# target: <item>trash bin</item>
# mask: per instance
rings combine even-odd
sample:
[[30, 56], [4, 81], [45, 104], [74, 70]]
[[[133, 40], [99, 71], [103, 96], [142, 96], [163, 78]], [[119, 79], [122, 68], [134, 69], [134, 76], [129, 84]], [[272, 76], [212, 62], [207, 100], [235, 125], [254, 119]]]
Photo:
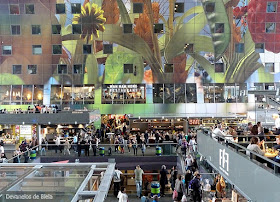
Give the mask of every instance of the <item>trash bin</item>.
[[36, 151], [35, 150], [31, 150], [30, 153], [30, 159], [33, 159], [31, 160], [36, 159]]
[[159, 182], [152, 182], [151, 185], [151, 197], [154, 197], [152, 196], [157, 195], [159, 198], [160, 196], [160, 186]]
[[156, 149], [156, 154], [157, 156], [161, 156], [162, 154], [162, 148], [157, 146]]
[[99, 150], [99, 154], [100, 156], [104, 156], [105, 154], [105, 148], [104, 147], [100, 147]]

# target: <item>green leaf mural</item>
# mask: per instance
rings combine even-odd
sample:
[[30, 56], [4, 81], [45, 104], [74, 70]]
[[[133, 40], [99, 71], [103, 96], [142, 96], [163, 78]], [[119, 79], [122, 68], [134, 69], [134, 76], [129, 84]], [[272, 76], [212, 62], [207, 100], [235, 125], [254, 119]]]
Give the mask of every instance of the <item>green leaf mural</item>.
[[[215, 3], [215, 12], [205, 12], [212, 35], [213, 43], [215, 51], [215, 59], [216, 61], [222, 57], [228, 46], [230, 41], [231, 33], [230, 26], [225, 6], [223, 1], [219, 0], [220, 1], [212, 0], [204, 0], [202, 1], [204, 9], [207, 3]], [[215, 30], [215, 27], [217, 23], [222, 23], [223, 25], [223, 29], [222, 27], [220, 31]], [[216, 32], [220, 32], [221, 33], [216, 33]]]
[[[166, 46], [164, 54], [167, 62], [171, 62], [172, 59], [183, 52], [185, 44], [188, 43], [193, 43], [198, 35], [199, 32], [205, 27], [206, 23], [205, 15], [204, 13], [200, 13], [194, 17], [182, 26], [173, 36]], [[196, 45], [197, 44], [193, 45], [196, 46]]]
[[121, 17], [121, 22], [125, 24], [131, 24], [131, 20], [129, 15], [124, 4], [122, 0], [117, 0], [118, 5]]
[[1, 74], [0, 75], [0, 81], [1, 85], [12, 85], [10, 84], [23, 85], [24, 83], [24, 82], [19, 76], [7, 73], [3, 73]]

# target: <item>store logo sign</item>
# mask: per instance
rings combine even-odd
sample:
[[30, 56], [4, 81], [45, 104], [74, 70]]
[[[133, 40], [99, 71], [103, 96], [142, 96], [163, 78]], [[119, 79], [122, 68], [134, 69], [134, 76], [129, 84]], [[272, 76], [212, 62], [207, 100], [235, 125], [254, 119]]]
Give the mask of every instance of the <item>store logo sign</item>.
[[230, 175], [228, 174], [229, 170], [229, 155], [230, 154], [226, 153], [225, 149], [219, 149], [219, 169], [225, 173], [226, 175]]

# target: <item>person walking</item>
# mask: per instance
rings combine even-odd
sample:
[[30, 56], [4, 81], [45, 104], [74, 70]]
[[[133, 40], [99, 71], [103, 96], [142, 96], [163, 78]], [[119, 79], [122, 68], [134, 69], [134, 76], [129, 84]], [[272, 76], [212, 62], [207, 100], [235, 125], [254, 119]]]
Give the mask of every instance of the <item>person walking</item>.
[[57, 153], [58, 148], [62, 154], [62, 152], [60, 144], [60, 138], [58, 137], [56, 137], [55, 142], [55, 146], [56, 144], [55, 149], [55, 153]]
[[77, 134], [75, 134], [73, 140], [73, 146], [74, 152], [77, 152], [77, 147], [78, 139]]
[[193, 180], [192, 187], [191, 187], [193, 191], [192, 192], [192, 197], [194, 202], [201, 202], [202, 197], [201, 194], [200, 176], [199, 172], [197, 170], [194, 174], [195, 178]]
[[171, 181], [170, 179], [171, 183], [171, 187], [174, 192], [175, 185], [175, 182], [177, 178], [178, 170], [177, 171], [177, 166], [173, 166], [173, 168], [171, 170]]
[[89, 156], [89, 151], [90, 145], [88, 140], [85, 140], [85, 146], [84, 144], [85, 152], [85, 156]]
[[128, 202], [128, 195], [126, 193], [126, 188], [125, 187], [121, 187], [121, 191], [119, 191], [117, 198], [119, 199], [118, 202]]
[[140, 165], [137, 165], [135, 171], [134, 169], [135, 179], [136, 189], [137, 193], [137, 197], [139, 198], [141, 197], [142, 187], [142, 176], [144, 173], [144, 172], [140, 167]]
[[180, 202], [181, 201], [183, 196], [185, 192], [185, 189], [182, 181], [182, 177], [183, 176], [179, 175], [178, 176], [175, 183], [175, 190], [177, 191], [178, 195], [176, 201]]
[[121, 178], [121, 174], [124, 174], [119, 170], [118, 169], [116, 166], [113, 178], [114, 182], [114, 194], [117, 198], [118, 194], [118, 193], [120, 189]]
[[143, 157], [144, 156], [146, 148], [146, 143], [144, 142], [142, 142], [141, 149]]
[[132, 140], [132, 146], [134, 151], [134, 155], [138, 156], [137, 155], [137, 148], [138, 150], [137, 145], [137, 141], [136, 140]]
[[70, 155], [70, 150], [71, 146], [68, 139], [67, 137], [65, 142], [64, 149], [64, 156], [66, 152]]
[[46, 139], [44, 138], [42, 138], [41, 144], [41, 148], [40, 153], [42, 157], [43, 153], [45, 154], [43, 155], [46, 155], [46, 151], [47, 143], [48, 143]]
[[166, 170], [166, 166], [164, 165], [163, 164], [160, 172], [160, 187], [161, 191], [160, 189], [161, 195], [162, 197], [165, 196], [165, 185], [168, 183], [167, 178], [168, 171]]
[[91, 146], [93, 151], [93, 155], [96, 156], [97, 146], [96, 145], [96, 141], [97, 141], [95, 137], [93, 137], [93, 139], [91, 141]]

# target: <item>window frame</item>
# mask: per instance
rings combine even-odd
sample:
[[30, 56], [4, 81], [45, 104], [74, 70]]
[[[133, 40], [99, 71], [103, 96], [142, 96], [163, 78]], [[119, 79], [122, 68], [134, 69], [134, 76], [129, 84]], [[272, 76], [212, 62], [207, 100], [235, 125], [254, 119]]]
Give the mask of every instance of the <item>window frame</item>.
[[[132, 10], [133, 12], [131, 13], [136, 14], [140, 14], [144, 12], [144, 4], [139, 2], [135, 3], [137, 2], [133, 3], [133, 7]], [[141, 4], [141, 7], [142, 5], [141, 12], [136, 12], [136, 7], [134, 6], [139, 5], [140, 6]]]
[[[9, 15], [20, 15], [20, 12], [20, 8], [19, 4], [9, 4]], [[11, 6], [18, 6], [18, 10], [19, 12], [17, 13], [11, 13]]]
[[[132, 23], [130, 24], [127, 23], [123, 24], [123, 34], [129, 34], [133, 33], [133, 24]], [[131, 32], [125, 32], [125, 26], [129, 26], [127, 25], [131, 25]]]
[[[174, 72], [174, 64], [170, 63], [165, 63], [163, 67], [164, 67], [163, 70], [164, 73], [169, 74], [173, 74]], [[172, 67], [172, 72], [167, 72], [166, 70], [167, 65], [168, 66], [171, 65]]]
[[[213, 13], [215, 12], [216, 8], [215, 2], [205, 2], [205, 8], [204, 6], [205, 12], [206, 14]], [[208, 13], [207, 9], [207, 5], [208, 6], [212, 4], [214, 4], [214, 10], [210, 12], [210, 10]]]
[[[2, 45], [2, 55], [4, 56], [8, 56], [12, 55], [13, 52], [12, 45]], [[11, 47], [11, 53], [9, 54], [4, 54], [3, 50], [4, 52], [3, 48], [5, 47]]]
[[[74, 35], [78, 35], [82, 34], [82, 25], [80, 24], [72, 24], [72, 34]], [[80, 26], [80, 33], [74, 33], [74, 29], [73, 28], [77, 26]]]
[[[245, 44], [243, 43], [235, 43], [235, 53], [243, 53], [245, 52]], [[237, 46], [241, 46], [239, 45], [243, 46], [242, 49], [242, 51], [238, 51], [238, 52], [236, 51], [240, 49], [241, 48]]]
[[[185, 6], [184, 2], [175, 2], [174, 7], [174, 12], [177, 13], [184, 13], [185, 11]], [[183, 6], [183, 11], [179, 10], [178, 12], [177, 8], [181, 6], [179, 5]]]
[[[10, 25], [11, 33], [12, 36], [17, 36], [21, 35], [21, 25], [19, 24], [12, 24]], [[19, 34], [13, 34], [13, 28], [12, 27], [14, 26], [19, 26]]]
[[[38, 66], [34, 64], [31, 64], [27, 65], [27, 73], [29, 75], [36, 75], [37, 74]], [[36, 68], [35, 73], [30, 73], [28, 72], [29, 70], [29, 66], [35, 66]]]
[[[62, 44], [52, 44], [52, 54], [55, 55], [61, 55], [62, 53]], [[60, 46], [61, 50], [61, 52], [59, 53], [54, 53], [54, 46]]]
[[[52, 25], [52, 35], [61, 35], [61, 25], [59, 24], [54, 24], [56, 25]], [[54, 31], [53, 27], [56, 26], [60, 26], [60, 29], [59, 34], [55, 33], [54, 33], [53, 29]]]
[[[25, 12], [24, 13], [28, 15], [34, 15], [35, 13], [35, 4], [29, 3], [25, 4], [24, 3], [24, 8]], [[26, 6], [30, 6], [28, 5], [33, 5], [33, 13], [27, 13], [27, 11]]]
[[[126, 74], [133, 74], [134, 72], [134, 65], [131, 63], [125, 63], [127, 64], [123, 64], [123, 73]], [[128, 71], [130, 72], [125, 72], [125, 70], [130, 70], [130, 68], [132, 65], [132, 72]], [[127, 65], [127, 69], [126, 67]]]
[[[31, 25], [31, 34], [34, 35], [41, 35], [42, 34], [41, 29], [41, 25]], [[33, 26], [39, 26], [40, 32], [39, 34], [34, 34], [33, 31]]]
[[[276, 22], [266, 22], [265, 25], [265, 33], [270, 34], [275, 34], [276, 32], [276, 26], [277, 26]], [[275, 25], [274, 30], [273, 32], [267, 32], [268, 27], [266, 26], [269, 24], [274, 24]]]
[[[56, 3], [55, 10], [56, 8], [55, 12], [56, 10], [55, 14], [61, 14], [66, 14], [66, 7], [65, 3]], [[58, 13], [57, 10], [58, 9], [57, 6], [60, 5], [64, 5], [64, 12], [60, 13], [61, 12]]]
[[[277, 13], [278, 2], [276, 1], [270, 1], [272, 2], [267, 2], [266, 9], [266, 13]], [[268, 12], [268, 4], [270, 3], [275, 3], [276, 5], [276, 6], [275, 9], [276, 7], [275, 12]]]
[[[113, 44], [103, 44], [103, 54], [113, 54], [114, 51], [113, 50]], [[106, 52], [108, 51], [105, 52], [105, 49], [107, 48], [104, 48], [108, 46], [111, 46], [112, 48], [111, 50], [113, 51], [108, 52], [110, 51]]]
[[[71, 14], [82, 14], [81, 13], [82, 6], [81, 3], [71, 3]], [[74, 13], [73, 10], [73, 6], [72, 8], [73, 4], [79, 4], [80, 6], [80, 12], [77, 13], [77, 12]], [[75, 8], [76, 8], [76, 7], [75, 6]]]
[[[84, 73], [84, 65], [82, 64], [73, 64], [72, 69], [73, 67], [72, 72], [74, 75], [80, 75]], [[75, 73], [75, 70], [74, 72], [75, 68], [76, 65], [81, 65], [81, 73]]]
[[[35, 44], [33, 45], [32, 46], [32, 55], [42, 55], [42, 51], [43, 53], [42, 49], [42, 45], [40, 44]], [[41, 48], [41, 54], [34, 54], [34, 46], [40, 46]]]
[[[20, 64], [16, 65], [12, 65], [12, 74], [15, 75], [21, 75], [22, 73], [22, 65], [18, 65]], [[15, 73], [14, 68], [15, 67], [20, 67], [20, 73]]]
[[[214, 33], [219, 33], [217, 34], [224, 33], [225, 33], [225, 30], [224, 23], [217, 22], [216, 24], [215, 22]], [[221, 32], [217, 32], [217, 26], [219, 25], [223, 25], [223, 31]]]
[[[68, 73], [68, 65], [66, 64], [57, 64], [57, 74], [60, 75], [67, 75]], [[59, 73], [59, 69], [58, 68], [62, 66], [66, 66], [66, 73]]]
[[[83, 51], [83, 55], [88, 55], [93, 53], [92, 46], [92, 44], [83, 44]], [[85, 53], [85, 49], [84, 48], [86, 46], [90, 46], [90, 53]]]

